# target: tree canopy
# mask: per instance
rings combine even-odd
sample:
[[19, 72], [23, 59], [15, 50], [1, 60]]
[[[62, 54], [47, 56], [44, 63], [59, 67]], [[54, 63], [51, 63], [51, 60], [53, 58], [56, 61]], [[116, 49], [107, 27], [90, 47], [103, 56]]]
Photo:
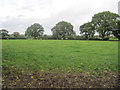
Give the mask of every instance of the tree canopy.
[[75, 33], [73, 29], [73, 25], [72, 24], [65, 21], [60, 21], [62, 22], [57, 23], [51, 30], [53, 34], [53, 36], [54, 36], [58, 39], [62, 38], [65, 39], [75, 35]]
[[112, 13], [108, 11], [106, 11], [96, 14], [92, 17], [92, 21], [95, 27], [95, 30], [99, 33], [100, 37], [102, 37], [103, 40], [105, 38], [103, 37], [110, 35], [111, 34], [113, 29], [114, 29], [115, 25], [118, 25], [116, 24], [117, 22], [117, 18], [120, 16], [118, 14]]
[[0, 38], [6, 38], [6, 36], [10, 36], [7, 34], [9, 33], [6, 29], [2, 29], [1, 31], [0, 29], [0, 35], [1, 37]]
[[112, 34], [117, 38], [118, 38], [120, 42], [120, 20], [118, 20], [116, 24], [118, 25], [114, 25], [117, 27], [114, 27], [113, 31], [112, 29]]
[[85, 36], [85, 38], [88, 39], [92, 38], [94, 36], [95, 32], [93, 24], [91, 22], [87, 22], [89, 23], [86, 23], [80, 26], [79, 31], [80, 29], [80, 34], [86, 35]]
[[44, 29], [45, 28], [41, 27], [43, 26], [38, 23], [34, 23], [33, 25], [29, 26], [25, 32], [26, 37], [27, 36], [34, 37], [32, 38], [36, 39], [42, 35], [43, 35]]
[[19, 32], [13, 32], [13, 34], [12, 35], [17, 38], [18, 36], [19, 38], [20, 34]]

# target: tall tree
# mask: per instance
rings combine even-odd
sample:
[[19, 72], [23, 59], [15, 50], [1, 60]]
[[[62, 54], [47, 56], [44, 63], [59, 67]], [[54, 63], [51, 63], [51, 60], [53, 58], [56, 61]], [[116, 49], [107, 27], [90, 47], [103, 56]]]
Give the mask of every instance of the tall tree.
[[13, 34], [12, 35], [16, 38], [20, 36], [20, 33], [18, 32], [13, 32]]
[[120, 40], [120, 20], [118, 20], [116, 24], [117, 25], [113, 25], [115, 26], [112, 31], [112, 33], [117, 39], [118, 37], [119, 42]]
[[73, 25], [72, 24], [65, 21], [60, 21], [62, 22], [57, 23], [51, 30], [53, 34], [53, 36], [54, 36], [58, 39], [62, 38], [65, 39], [75, 35], [75, 33], [73, 29]]
[[34, 25], [29, 26], [25, 32], [26, 37], [27, 36], [30, 36], [34, 38], [35, 39], [37, 39], [38, 36], [39, 38], [42, 34], [43, 36], [44, 28], [42, 27], [43, 26], [37, 23], [32, 24]]
[[95, 29], [99, 34], [101, 38], [102, 36], [102, 40], [103, 40], [105, 36], [109, 36], [112, 32], [112, 30], [116, 22], [117, 18], [118, 17], [120, 16], [114, 13], [112, 13], [108, 11], [105, 11], [94, 15], [92, 18], [92, 22], [94, 23]]
[[86, 35], [85, 36], [85, 37], [87, 40], [93, 37], [95, 33], [95, 29], [92, 23], [91, 22], [87, 22], [89, 23], [86, 23], [80, 26], [79, 31], [80, 29], [80, 34]]
[[1, 31], [0, 29], [0, 35], [1, 37], [0, 38], [6, 38], [4, 37], [9, 36], [8, 33], [9, 33], [6, 29], [2, 29]]

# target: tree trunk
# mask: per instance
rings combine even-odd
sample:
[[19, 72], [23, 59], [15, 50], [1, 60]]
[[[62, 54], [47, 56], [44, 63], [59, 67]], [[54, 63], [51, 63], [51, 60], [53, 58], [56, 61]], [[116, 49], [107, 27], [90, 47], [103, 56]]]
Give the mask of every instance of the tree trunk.
[[65, 40], [65, 36], [63, 36], [63, 40]]
[[118, 41], [120, 41], [120, 38], [118, 38]]
[[86, 40], [88, 40], [88, 35], [86, 35]]
[[35, 41], [37, 38], [38, 37], [34, 37]]
[[102, 35], [102, 40], [104, 40], [104, 35]]

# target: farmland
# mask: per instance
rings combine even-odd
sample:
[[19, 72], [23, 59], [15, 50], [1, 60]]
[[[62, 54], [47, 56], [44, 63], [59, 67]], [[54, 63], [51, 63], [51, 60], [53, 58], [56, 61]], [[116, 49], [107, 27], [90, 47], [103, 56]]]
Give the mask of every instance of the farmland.
[[[2, 40], [2, 60], [3, 72], [2, 70], [3, 76], [3, 87], [20, 87], [16, 85], [9, 85], [5, 83], [5, 79], [11, 82], [15, 82], [16, 78], [12, 80], [9, 79], [12, 77], [17, 77], [17, 79], [19, 75], [19, 79], [22, 80], [21, 75], [26, 78], [31, 77], [29, 80], [33, 78], [34, 78], [34, 75], [38, 75], [43, 74], [43, 78], [45, 74], [47, 76], [44, 77], [48, 78], [52, 76], [58, 77], [60, 78], [56, 80], [61, 80], [59, 79], [63, 77], [59, 77], [60, 74], [67, 77], [72, 77], [72, 75], [76, 75], [76, 77], [80, 75], [81, 75], [85, 76], [89, 78], [89, 76], [94, 78], [93, 81], [100, 75], [104, 76], [103, 79], [107, 74], [109, 78], [111, 80], [112, 84], [116, 83], [114, 79], [115, 77], [115, 80], [117, 76], [118, 60], [118, 42], [116, 41], [90, 41], [70, 40]], [[61, 82], [62, 84], [58, 86], [52, 83], [53, 84], [46, 84], [46, 86], [40, 86], [42, 87], [68, 87], [71, 85], [67, 83], [66, 86]], [[89, 84], [83, 85], [83, 83], [80, 84], [82, 85], [76, 85], [73, 87], [97, 87], [97, 85], [91, 86]], [[38, 87], [33, 84], [29, 85], [28, 84], [26, 85], [21, 85], [21, 87], [30, 87], [30, 86], [34, 87]], [[76, 79], [73, 79], [69, 78], [68, 80], [74, 81]], [[108, 87], [113, 87], [110, 82], [110, 84]], [[48, 82], [47, 80], [44, 84]], [[80, 81], [79, 79], [81, 78], [78, 78], [79, 82]], [[28, 75], [28, 77], [26, 76], [24, 75]], [[33, 75], [33, 76], [32, 78], [31, 75]], [[103, 86], [102, 84], [100, 87]], [[92, 76], [95, 75], [95, 77]], [[54, 79], [49, 79], [52, 80]], [[43, 81], [38, 81], [41, 82]]]

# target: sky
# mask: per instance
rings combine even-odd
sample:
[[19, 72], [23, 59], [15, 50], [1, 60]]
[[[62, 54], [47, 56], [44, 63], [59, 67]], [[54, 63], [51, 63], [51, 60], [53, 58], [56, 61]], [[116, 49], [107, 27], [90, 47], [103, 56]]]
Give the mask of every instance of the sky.
[[56, 24], [61, 21], [66, 21], [70, 23], [74, 26], [74, 30], [78, 36], [79, 34], [79, 26], [83, 24], [91, 21], [92, 20], [92, 16], [94, 16], [94, 14], [105, 11], [109, 11], [114, 13], [118, 13], [118, 1], [120, 0], [0, 0], [0, 29], [5, 29], [9, 31], [10, 32], [8, 33], [19, 32], [22, 34], [24, 34], [27, 27], [35, 23], [38, 23], [43, 26], [45, 31], [44, 34], [52, 35], [51, 34], [51, 28], [55, 26], [55, 24]]

